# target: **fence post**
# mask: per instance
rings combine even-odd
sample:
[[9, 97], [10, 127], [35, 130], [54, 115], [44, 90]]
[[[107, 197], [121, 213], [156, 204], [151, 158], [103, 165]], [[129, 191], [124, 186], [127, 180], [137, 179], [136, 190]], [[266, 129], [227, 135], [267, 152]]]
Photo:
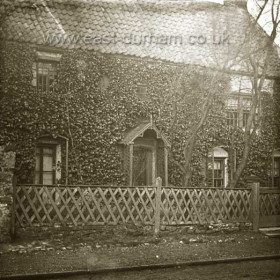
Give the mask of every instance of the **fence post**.
[[252, 223], [253, 231], [257, 232], [259, 229], [259, 211], [260, 213], [259, 206], [259, 194], [260, 184], [259, 182], [256, 182], [252, 183], [251, 203], [252, 210], [251, 211], [252, 219]]
[[15, 222], [16, 212], [16, 189], [17, 179], [16, 175], [13, 175], [12, 180], [12, 206], [11, 221], [11, 225], [10, 230], [11, 240], [14, 240], [15, 236]]
[[158, 236], [160, 229], [160, 212], [161, 202], [162, 184], [162, 180], [159, 176], [157, 179], [156, 177], [156, 188], [155, 205], [155, 226], [154, 233], [157, 237]]

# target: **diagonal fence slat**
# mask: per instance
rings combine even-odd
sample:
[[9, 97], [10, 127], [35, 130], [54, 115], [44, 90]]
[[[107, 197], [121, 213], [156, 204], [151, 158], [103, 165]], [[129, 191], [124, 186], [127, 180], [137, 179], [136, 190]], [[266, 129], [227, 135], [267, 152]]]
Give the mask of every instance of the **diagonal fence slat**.
[[[250, 203], [251, 189], [229, 189], [207, 188], [183, 188], [163, 187], [162, 196], [162, 203], [161, 201], [163, 215], [160, 222], [166, 225], [178, 224], [208, 224], [212, 222], [250, 222]], [[169, 197], [172, 192], [172, 199]]]
[[37, 198], [39, 202], [42, 207], [43, 211], [44, 209], [44, 214], [45, 214], [43, 218], [42, 216], [42, 221], [45, 221], [46, 217], [47, 219], [51, 224], [52, 222], [52, 220], [49, 214], [49, 213], [46, 208], [45, 205], [42, 200], [40, 192], [36, 189], [38, 188], [34, 188], [34, 192], [36, 193]]
[[[188, 198], [190, 203], [189, 204], [188, 211], [190, 208], [190, 206], [192, 206], [191, 209], [194, 209], [195, 215], [193, 215], [194, 219], [194, 224], [198, 223], [197, 220], [199, 221], [199, 224], [203, 224], [203, 222], [200, 215], [199, 211], [197, 209], [196, 205], [197, 203], [195, 199], [192, 198], [195, 197], [193, 194], [195, 190], [187, 190]], [[189, 213], [192, 214], [194, 213]]]
[[280, 215], [280, 191], [278, 190], [274, 190], [268, 189], [270, 190], [263, 190], [260, 194], [260, 216], [267, 216], [276, 215]]
[[15, 198], [16, 203], [15, 214], [17, 221], [20, 226], [48, 225], [60, 224], [65, 225], [100, 225], [104, 224], [115, 225], [119, 223], [125, 223], [129, 222], [145, 224], [153, 224], [155, 204], [154, 199], [155, 195], [155, 191], [154, 187], [139, 187], [135, 188], [121, 187], [93, 186], [83, 186], [23, 185], [17, 187]]
[[[20, 226], [49, 225], [59, 224], [80, 226], [87, 225], [114, 225], [122, 223], [130, 223], [146, 225], [153, 225], [155, 221], [155, 217], [156, 201], [156, 189], [152, 186], [127, 187], [123, 186], [80, 186], [44, 185], [20, 185], [16, 187], [15, 198], [15, 215], [17, 222]], [[162, 186], [160, 209], [160, 214], [161, 224], [168, 225], [205, 224], [221, 222], [246, 222], [250, 221], [251, 201], [251, 189], [183, 188]], [[274, 194], [260, 194], [261, 214], [266, 215], [280, 211], [279, 194], [276, 198]]]

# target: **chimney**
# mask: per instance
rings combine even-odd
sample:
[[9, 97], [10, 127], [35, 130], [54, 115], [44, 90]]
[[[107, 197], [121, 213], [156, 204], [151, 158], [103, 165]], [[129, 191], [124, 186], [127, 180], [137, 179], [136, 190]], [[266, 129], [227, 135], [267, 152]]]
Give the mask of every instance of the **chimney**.
[[224, 5], [227, 6], [238, 6], [238, 7], [247, 9], [247, 0], [224, 0]]

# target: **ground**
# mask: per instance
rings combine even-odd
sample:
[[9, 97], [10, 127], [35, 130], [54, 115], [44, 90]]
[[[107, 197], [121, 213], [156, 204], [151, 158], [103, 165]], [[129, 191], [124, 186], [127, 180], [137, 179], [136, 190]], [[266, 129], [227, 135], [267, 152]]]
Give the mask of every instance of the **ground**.
[[[83, 275], [78, 277], [76, 276], [68, 278], [66, 280], [131, 280], [129, 279], [138, 280], [190, 280], [210, 280], [208, 279], [217, 280], [233, 279], [236, 280], [246, 280], [250, 279], [259, 280], [280, 280], [280, 260], [265, 260], [267, 261], [243, 262], [239, 263], [221, 264], [202, 266], [191, 266], [160, 269], [146, 270], [138, 271], [116, 272], [96, 275], [94, 274]], [[58, 278], [54, 280], [64, 280], [67, 278]]]
[[161, 227], [160, 237], [154, 237], [152, 227], [119, 226], [94, 227], [82, 230], [55, 228], [51, 230], [46, 228], [19, 229], [17, 239], [12, 244], [0, 244], [0, 275], [25, 274], [66, 271], [73, 270], [93, 270], [97, 268], [111, 268], [127, 266], [180, 262], [194, 260], [203, 260], [240, 257], [248, 257], [258, 255], [267, 255], [280, 254], [280, 238], [269, 238], [260, 233], [254, 233], [247, 225], [211, 225], [196, 227]]

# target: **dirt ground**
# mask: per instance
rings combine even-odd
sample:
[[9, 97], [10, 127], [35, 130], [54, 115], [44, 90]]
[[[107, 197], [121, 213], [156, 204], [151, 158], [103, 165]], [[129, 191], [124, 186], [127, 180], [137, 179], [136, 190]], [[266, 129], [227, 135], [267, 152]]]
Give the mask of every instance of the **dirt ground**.
[[56, 228], [51, 230], [45, 228], [18, 230], [18, 238], [12, 244], [0, 244], [0, 275], [25, 274], [52, 272], [58, 272], [70, 270], [92, 270], [98, 268], [111, 268], [127, 266], [181, 262], [195, 260], [204, 260], [239, 257], [248, 257], [258, 255], [265, 255], [280, 254], [280, 238], [269, 238], [260, 233], [253, 232], [245, 226], [213, 225], [205, 227], [173, 227], [167, 228], [163, 227], [159, 237], [154, 237], [152, 229], [148, 227], [140, 228], [134, 226], [110, 227], [98, 227], [82, 230]]
[[[158, 269], [137, 271], [115, 272], [97, 275], [93, 274], [69, 277], [67, 280], [131, 280], [129, 279], [138, 280], [190, 280], [223, 280], [227, 279], [240, 280], [252, 279], [257, 280], [280, 280], [280, 260], [267, 260], [265, 261], [245, 262], [225, 264], [220, 264], [201, 266], [193, 266]], [[53, 280], [64, 280], [67, 278], [57, 278]]]

